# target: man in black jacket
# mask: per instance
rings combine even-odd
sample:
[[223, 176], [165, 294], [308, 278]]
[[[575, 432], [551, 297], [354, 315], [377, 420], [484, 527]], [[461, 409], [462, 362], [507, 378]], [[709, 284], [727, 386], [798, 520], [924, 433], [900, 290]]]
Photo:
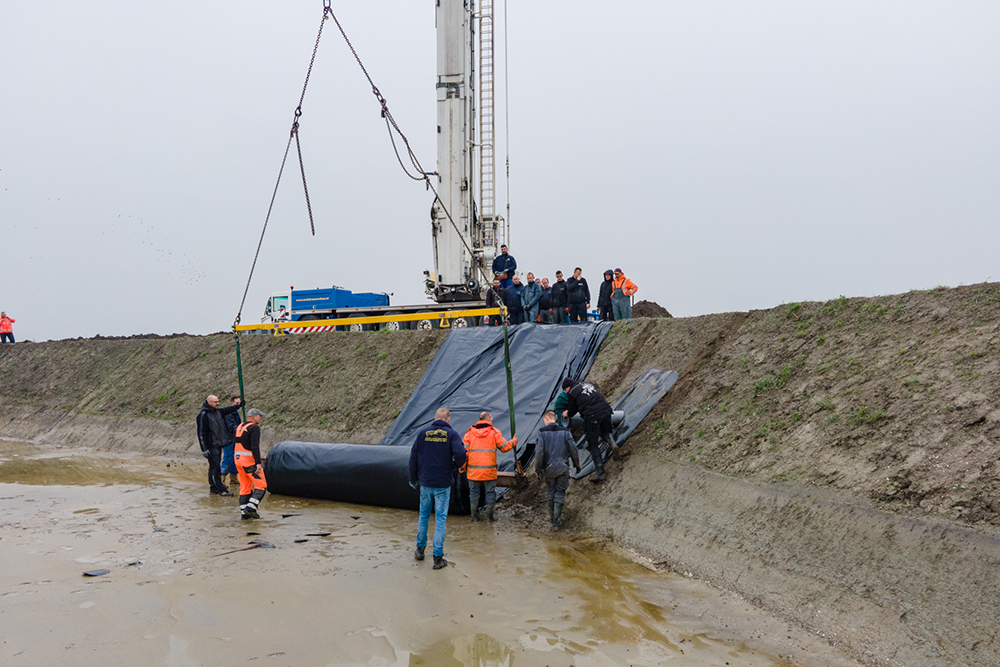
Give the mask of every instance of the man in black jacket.
[[561, 515], [569, 482], [569, 462], [571, 459], [577, 472], [581, 470], [576, 445], [569, 431], [556, 423], [556, 413], [550, 410], [543, 414], [544, 425], [539, 432], [538, 452], [535, 459], [536, 477], [545, 480], [547, 487], [547, 495], [550, 512], [550, 520], [553, 527], [557, 528], [561, 527]]
[[567, 302], [569, 313], [569, 319], [570, 323], [586, 322], [588, 318], [587, 311], [590, 305], [591, 297], [586, 279], [582, 277], [582, 269], [578, 267], [574, 269], [573, 275], [567, 281]]
[[614, 278], [614, 272], [610, 269], [604, 272], [604, 280], [601, 285], [599, 294], [598, 305], [601, 321], [613, 321], [612, 295]]
[[600, 448], [600, 441], [604, 440], [609, 446], [613, 454], [617, 454], [618, 448], [611, 436], [612, 430], [612, 408], [594, 385], [585, 382], [580, 383], [567, 376], [561, 386], [567, 393], [569, 405], [563, 416], [567, 421], [578, 412], [584, 420], [588, 447], [595, 465], [596, 473], [591, 478], [591, 482], [601, 482], [606, 478], [602, 452]]
[[519, 324], [524, 322], [524, 313], [521, 298], [521, 293], [524, 289], [524, 285], [520, 282], [520, 278], [515, 274], [512, 279], [512, 284], [506, 288], [507, 304], [509, 311], [509, 324]]
[[552, 323], [551, 300], [551, 287], [547, 278], [542, 278], [541, 282], [542, 290], [542, 294], [539, 303], [539, 322], [545, 324]]
[[240, 402], [225, 408], [219, 408], [219, 399], [214, 395], [208, 395], [196, 419], [197, 433], [199, 442], [203, 456], [209, 461], [209, 472], [208, 476], [211, 494], [217, 494], [223, 496], [233, 496], [221, 479], [220, 468], [222, 449], [226, 442], [226, 430], [225, 416], [239, 409]]
[[555, 271], [556, 282], [552, 285], [551, 294], [552, 324], [564, 324], [568, 323], [567, 306], [567, 284], [561, 271]]

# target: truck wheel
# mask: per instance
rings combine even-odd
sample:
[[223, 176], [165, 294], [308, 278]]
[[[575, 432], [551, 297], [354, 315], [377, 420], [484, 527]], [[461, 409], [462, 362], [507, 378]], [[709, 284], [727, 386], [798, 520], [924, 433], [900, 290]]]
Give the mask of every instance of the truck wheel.
[[[437, 317], [429, 317], [425, 319], [418, 320], [413, 323], [415, 325], [415, 329], [422, 330], [439, 329], [439, 321]], [[433, 312], [429, 310], [423, 310], [418, 312], [421, 314], [425, 313], [429, 315]]]
[[[355, 324], [350, 324], [347, 328], [349, 331], [354, 332], [367, 331], [369, 325], [360, 324], [359, 322]], [[363, 317], [362, 315], [351, 315], [346, 319], [355, 319]]]
[[[381, 324], [382, 329], [389, 331], [399, 331], [408, 329], [409, 322], [389, 321], [391, 322], [385, 322]], [[402, 313], [396, 312], [389, 312], [384, 315], [391, 316], [399, 315]]]
[[463, 317], [459, 318], [452, 319], [452, 328], [465, 328], [472, 327], [476, 326], [475, 318], [470, 318]]

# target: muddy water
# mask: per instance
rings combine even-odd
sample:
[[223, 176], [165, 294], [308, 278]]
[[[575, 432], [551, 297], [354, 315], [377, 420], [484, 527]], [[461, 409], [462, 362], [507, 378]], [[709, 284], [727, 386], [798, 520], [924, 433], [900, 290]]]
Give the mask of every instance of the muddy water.
[[[467, 518], [451, 518], [445, 552], [452, 566], [438, 572], [412, 558], [416, 518], [415, 513], [271, 496], [263, 502], [260, 521], [240, 522], [234, 500], [208, 496], [199, 463], [38, 448], [4, 441], [0, 475], [0, 665], [225, 665], [252, 662], [257, 665], [477, 666], [718, 665], [855, 665], [819, 639], [759, 612], [737, 598], [680, 576], [652, 571], [596, 543], [547, 533], [535, 534], [504, 524], [470, 524]], [[251, 540], [264, 540], [276, 547], [225, 553], [248, 546]], [[89, 579], [82, 572], [109, 568], [107, 575]]]

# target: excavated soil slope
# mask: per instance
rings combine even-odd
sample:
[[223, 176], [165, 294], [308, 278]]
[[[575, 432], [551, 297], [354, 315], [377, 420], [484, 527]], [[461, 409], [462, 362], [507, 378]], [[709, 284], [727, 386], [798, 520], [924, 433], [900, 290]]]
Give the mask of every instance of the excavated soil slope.
[[[983, 284], [879, 297], [784, 305], [770, 310], [686, 318], [639, 319], [614, 325], [589, 376], [613, 400], [646, 368], [677, 369], [681, 379], [632, 436], [624, 463], [611, 463], [606, 485], [574, 484], [566, 514], [570, 526], [612, 539], [659, 563], [741, 593], [755, 603], [819, 633], [870, 665], [1000, 665], [994, 615], [1000, 604], [1000, 503], [997, 499], [1000, 449], [1000, 285]], [[194, 451], [193, 419], [206, 393], [228, 394], [236, 390], [235, 350], [230, 336], [68, 341], [0, 346], [0, 436], [162, 452]], [[241, 338], [249, 400], [271, 414], [264, 431], [266, 445], [285, 438], [376, 443], [402, 407], [442, 341], [441, 331]], [[514, 513], [538, 511], [537, 483], [513, 499]]]
[[[43, 436], [47, 441], [156, 453], [199, 452], [194, 430], [194, 419], [208, 393], [214, 393], [224, 399], [238, 392], [236, 349], [231, 334], [194, 337], [187, 336], [73, 340], [0, 347], [0, 436], [33, 440]], [[241, 352], [248, 405], [262, 408], [268, 416], [264, 434], [264, 447], [284, 439], [377, 444], [408, 399], [446, 334], [435, 330], [303, 336], [241, 336]]]

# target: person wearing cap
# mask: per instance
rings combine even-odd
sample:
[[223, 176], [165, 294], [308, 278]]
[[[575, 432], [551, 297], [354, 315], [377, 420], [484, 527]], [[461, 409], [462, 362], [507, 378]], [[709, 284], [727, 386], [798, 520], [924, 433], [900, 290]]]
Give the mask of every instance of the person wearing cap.
[[266, 492], [267, 488], [260, 451], [260, 424], [265, 414], [257, 408], [252, 408], [247, 413], [247, 421], [237, 426], [234, 455], [240, 484], [239, 506], [243, 520], [260, 518], [257, 509]]
[[612, 306], [612, 292], [613, 280], [614, 272], [609, 269], [604, 272], [604, 280], [600, 287], [598, 303], [600, 321], [614, 321]]
[[613, 278], [611, 298], [614, 320], [630, 319], [632, 315], [631, 297], [639, 290], [636, 285], [624, 275], [621, 268], [615, 268]]

